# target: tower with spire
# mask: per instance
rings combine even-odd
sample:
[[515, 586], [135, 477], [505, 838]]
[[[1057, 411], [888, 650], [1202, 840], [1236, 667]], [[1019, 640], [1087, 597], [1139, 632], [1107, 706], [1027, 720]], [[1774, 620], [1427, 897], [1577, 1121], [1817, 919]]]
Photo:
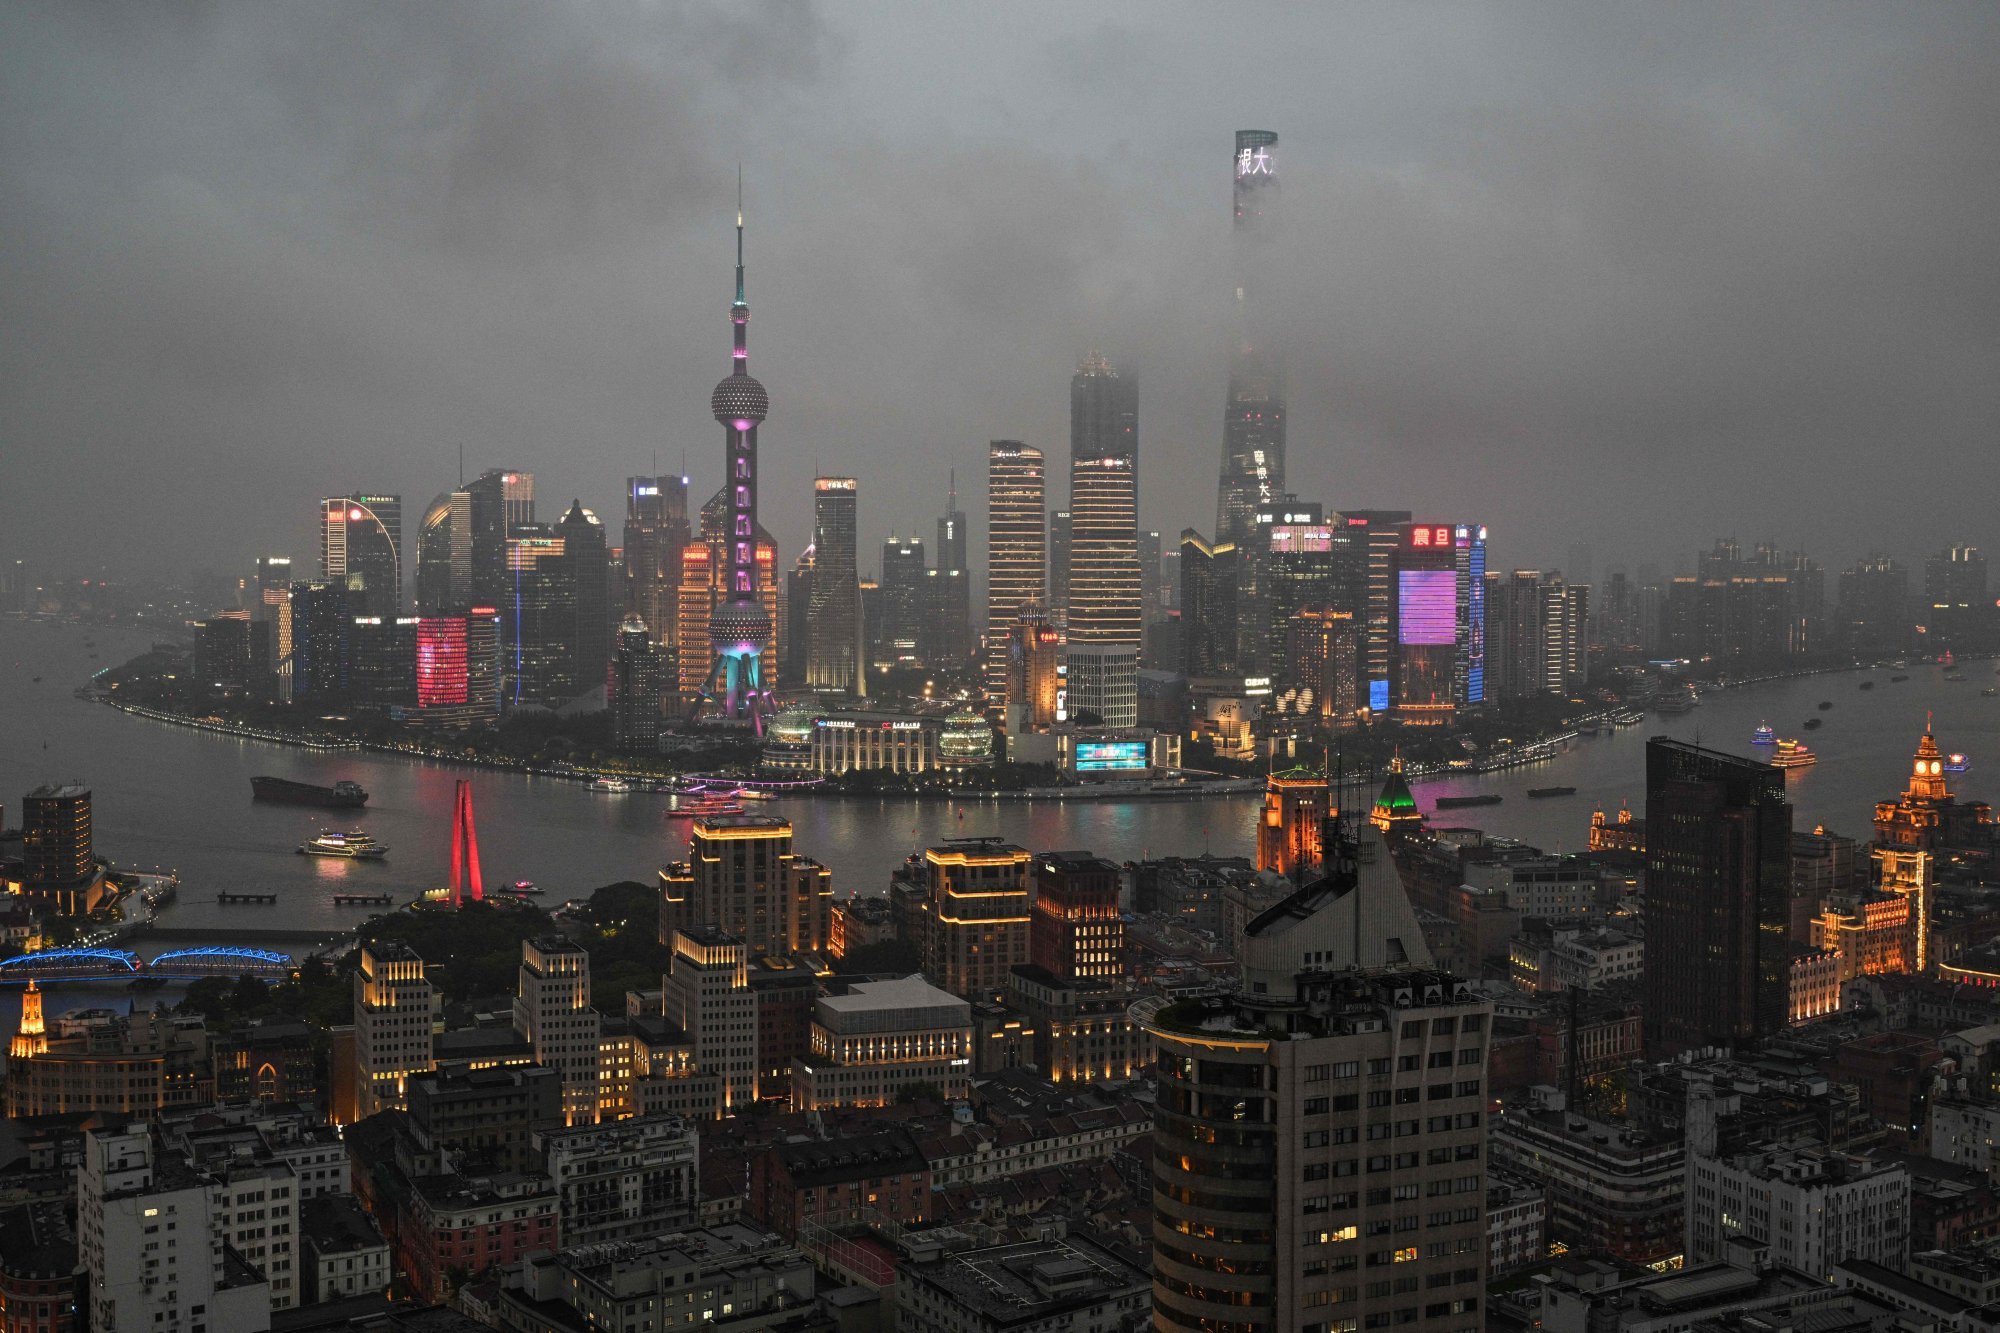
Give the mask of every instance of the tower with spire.
[[757, 534], [758, 471], [757, 428], [768, 414], [769, 400], [764, 388], [747, 370], [747, 327], [749, 319], [743, 251], [744, 226], [740, 172], [738, 190], [736, 290], [731, 309], [733, 340], [731, 373], [720, 381], [710, 397], [713, 416], [725, 427], [727, 446], [724, 492], [728, 526], [725, 538], [721, 588], [710, 615], [708, 629], [714, 660], [708, 685], [726, 720], [750, 722], [761, 735], [763, 719], [773, 710], [772, 693], [765, 683], [762, 654], [772, 630], [770, 617], [758, 595]]
[[23, 1060], [44, 1054], [48, 1048], [41, 992], [32, 977], [22, 997], [21, 1016], [18, 1029], [10, 1043], [9, 1060]]

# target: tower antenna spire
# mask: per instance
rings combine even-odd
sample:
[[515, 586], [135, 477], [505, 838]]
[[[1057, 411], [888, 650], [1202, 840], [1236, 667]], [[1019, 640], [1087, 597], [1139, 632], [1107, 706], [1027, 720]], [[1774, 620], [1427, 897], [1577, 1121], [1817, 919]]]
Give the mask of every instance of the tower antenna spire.
[[736, 240], [737, 244], [736, 271], [736, 304], [745, 305], [744, 224], [742, 170], [740, 162], [738, 163]]

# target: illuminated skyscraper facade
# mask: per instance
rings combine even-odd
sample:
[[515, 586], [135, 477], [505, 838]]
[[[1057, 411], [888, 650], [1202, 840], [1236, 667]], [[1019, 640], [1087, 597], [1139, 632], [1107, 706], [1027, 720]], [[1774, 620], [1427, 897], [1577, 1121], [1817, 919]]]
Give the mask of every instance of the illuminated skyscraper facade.
[[1217, 541], [1246, 542], [1256, 509], [1274, 502], [1285, 493], [1285, 386], [1282, 360], [1268, 342], [1269, 311], [1258, 303], [1268, 301], [1268, 293], [1257, 291], [1269, 261], [1264, 254], [1279, 197], [1275, 152], [1279, 136], [1269, 130], [1238, 130], [1233, 168], [1237, 336], [1229, 374], [1215, 533]]
[[1009, 732], [1046, 728], [1063, 719], [1062, 678], [1060, 674], [1061, 636], [1041, 610], [1032, 605], [1023, 608], [1009, 634], [1006, 687], [1006, 725]]
[[[1396, 563], [1396, 662], [1394, 707], [1399, 720], [1415, 725], [1441, 725], [1448, 722], [1463, 699], [1459, 686], [1463, 668], [1461, 636], [1469, 621], [1464, 601], [1455, 532], [1464, 530], [1452, 524], [1417, 523], [1405, 525]], [[1479, 586], [1482, 615], [1484, 603], [1483, 567]]]
[[1194, 529], [1185, 529], [1181, 536], [1180, 561], [1183, 672], [1190, 677], [1222, 676], [1236, 671], [1237, 586], [1238, 550], [1231, 542], [1209, 543]]
[[321, 565], [323, 578], [348, 590], [350, 608], [354, 614], [393, 616], [401, 610], [402, 533], [400, 496], [389, 495], [355, 495], [329, 498], [322, 502], [321, 527]]
[[749, 319], [743, 258], [743, 220], [739, 196], [737, 231], [736, 295], [730, 311], [733, 331], [732, 373], [719, 382], [711, 397], [712, 412], [727, 434], [726, 502], [728, 515], [720, 593], [708, 620], [709, 641], [715, 656], [711, 684], [725, 719], [749, 721], [761, 734], [764, 717], [772, 710], [772, 691], [764, 676], [763, 657], [773, 630], [772, 611], [759, 596], [757, 433], [770, 408], [767, 391], [747, 370], [747, 326]]
[[416, 578], [416, 601], [419, 614], [434, 616], [462, 612], [470, 605], [472, 594], [472, 497], [469, 491], [461, 489], [439, 495], [425, 511], [420, 528]]
[[1008, 634], [1025, 605], [1042, 605], [1047, 595], [1047, 527], [1044, 460], [1042, 451], [1015, 441], [1000, 440], [990, 443], [988, 459], [988, 601], [986, 623], [986, 672], [989, 691], [1003, 696], [1006, 684]]
[[621, 752], [641, 754], [658, 753], [662, 698], [667, 682], [667, 661], [642, 619], [630, 614], [621, 624], [613, 654], [608, 689], [608, 705], [612, 715], [614, 744]]
[[971, 599], [972, 576], [969, 561], [969, 517], [960, 508], [953, 471], [945, 514], [937, 520], [937, 539], [927, 598], [929, 640], [923, 652], [930, 665], [941, 670], [961, 670], [973, 656], [977, 642], [973, 627]]
[[1140, 573], [1137, 552], [1137, 501], [1135, 465], [1132, 459], [1105, 457], [1072, 461], [1072, 518], [1067, 636], [1071, 642], [1128, 644], [1136, 648], [1142, 636]]
[[[673, 661], [679, 648], [678, 591], [681, 552], [692, 537], [688, 507], [688, 478], [682, 476], [628, 477], [626, 511], [623, 530], [624, 594], [621, 615], [636, 615], [645, 625], [654, 646]], [[707, 654], [696, 653], [705, 663]]]
[[1377, 714], [1391, 707], [1392, 673], [1396, 658], [1397, 593], [1396, 576], [1398, 557], [1404, 542], [1403, 526], [1412, 520], [1409, 511], [1349, 510], [1338, 514], [1335, 582], [1359, 621], [1361, 669], [1364, 692], [1362, 705]]
[[815, 564], [808, 621], [809, 636], [806, 685], [815, 690], [860, 693], [865, 689], [857, 560], [858, 527], [856, 479], [847, 477], [820, 477], [815, 480], [814, 529]]
[[535, 523], [533, 473], [517, 469], [491, 469], [463, 487], [470, 499], [471, 553], [471, 602], [481, 605], [506, 606], [510, 598], [511, 582], [506, 542], [516, 529]]
[[882, 546], [880, 554], [880, 594], [883, 603], [881, 640], [868, 646], [871, 662], [899, 666], [921, 665], [927, 660], [925, 647], [932, 638], [925, 626], [932, 609], [927, 605], [931, 577], [923, 542], [917, 537], [902, 538], [892, 535]]

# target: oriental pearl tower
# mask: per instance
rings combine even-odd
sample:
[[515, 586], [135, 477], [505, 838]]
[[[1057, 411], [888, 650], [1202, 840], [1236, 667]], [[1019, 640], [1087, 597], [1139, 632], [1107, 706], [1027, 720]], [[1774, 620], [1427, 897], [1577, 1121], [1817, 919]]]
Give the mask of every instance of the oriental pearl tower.
[[757, 594], [757, 428], [768, 414], [769, 400], [765, 389], [747, 370], [747, 328], [749, 313], [745, 292], [741, 184], [739, 178], [737, 232], [736, 295], [730, 311], [733, 330], [733, 369], [714, 389], [710, 402], [715, 419], [725, 427], [727, 439], [726, 490], [728, 523], [722, 587], [712, 609], [707, 631], [716, 657], [708, 688], [720, 702], [724, 718], [749, 721], [761, 735], [764, 716], [773, 710], [772, 692], [764, 686], [760, 654], [770, 635], [771, 621]]

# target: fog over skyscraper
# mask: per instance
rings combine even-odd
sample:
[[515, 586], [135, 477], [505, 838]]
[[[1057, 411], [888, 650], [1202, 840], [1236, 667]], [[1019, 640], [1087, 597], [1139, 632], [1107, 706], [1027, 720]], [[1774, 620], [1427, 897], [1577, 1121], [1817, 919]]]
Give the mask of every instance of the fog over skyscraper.
[[1237, 131], [1233, 189], [1236, 340], [1229, 373], [1215, 531], [1215, 540], [1244, 544], [1258, 507], [1275, 502], [1285, 491], [1285, 388], [1283, 360], [1269, 341], [1268, 243], [1278, 196], [1275, 151], [1279, 136], [1268, 130]]

